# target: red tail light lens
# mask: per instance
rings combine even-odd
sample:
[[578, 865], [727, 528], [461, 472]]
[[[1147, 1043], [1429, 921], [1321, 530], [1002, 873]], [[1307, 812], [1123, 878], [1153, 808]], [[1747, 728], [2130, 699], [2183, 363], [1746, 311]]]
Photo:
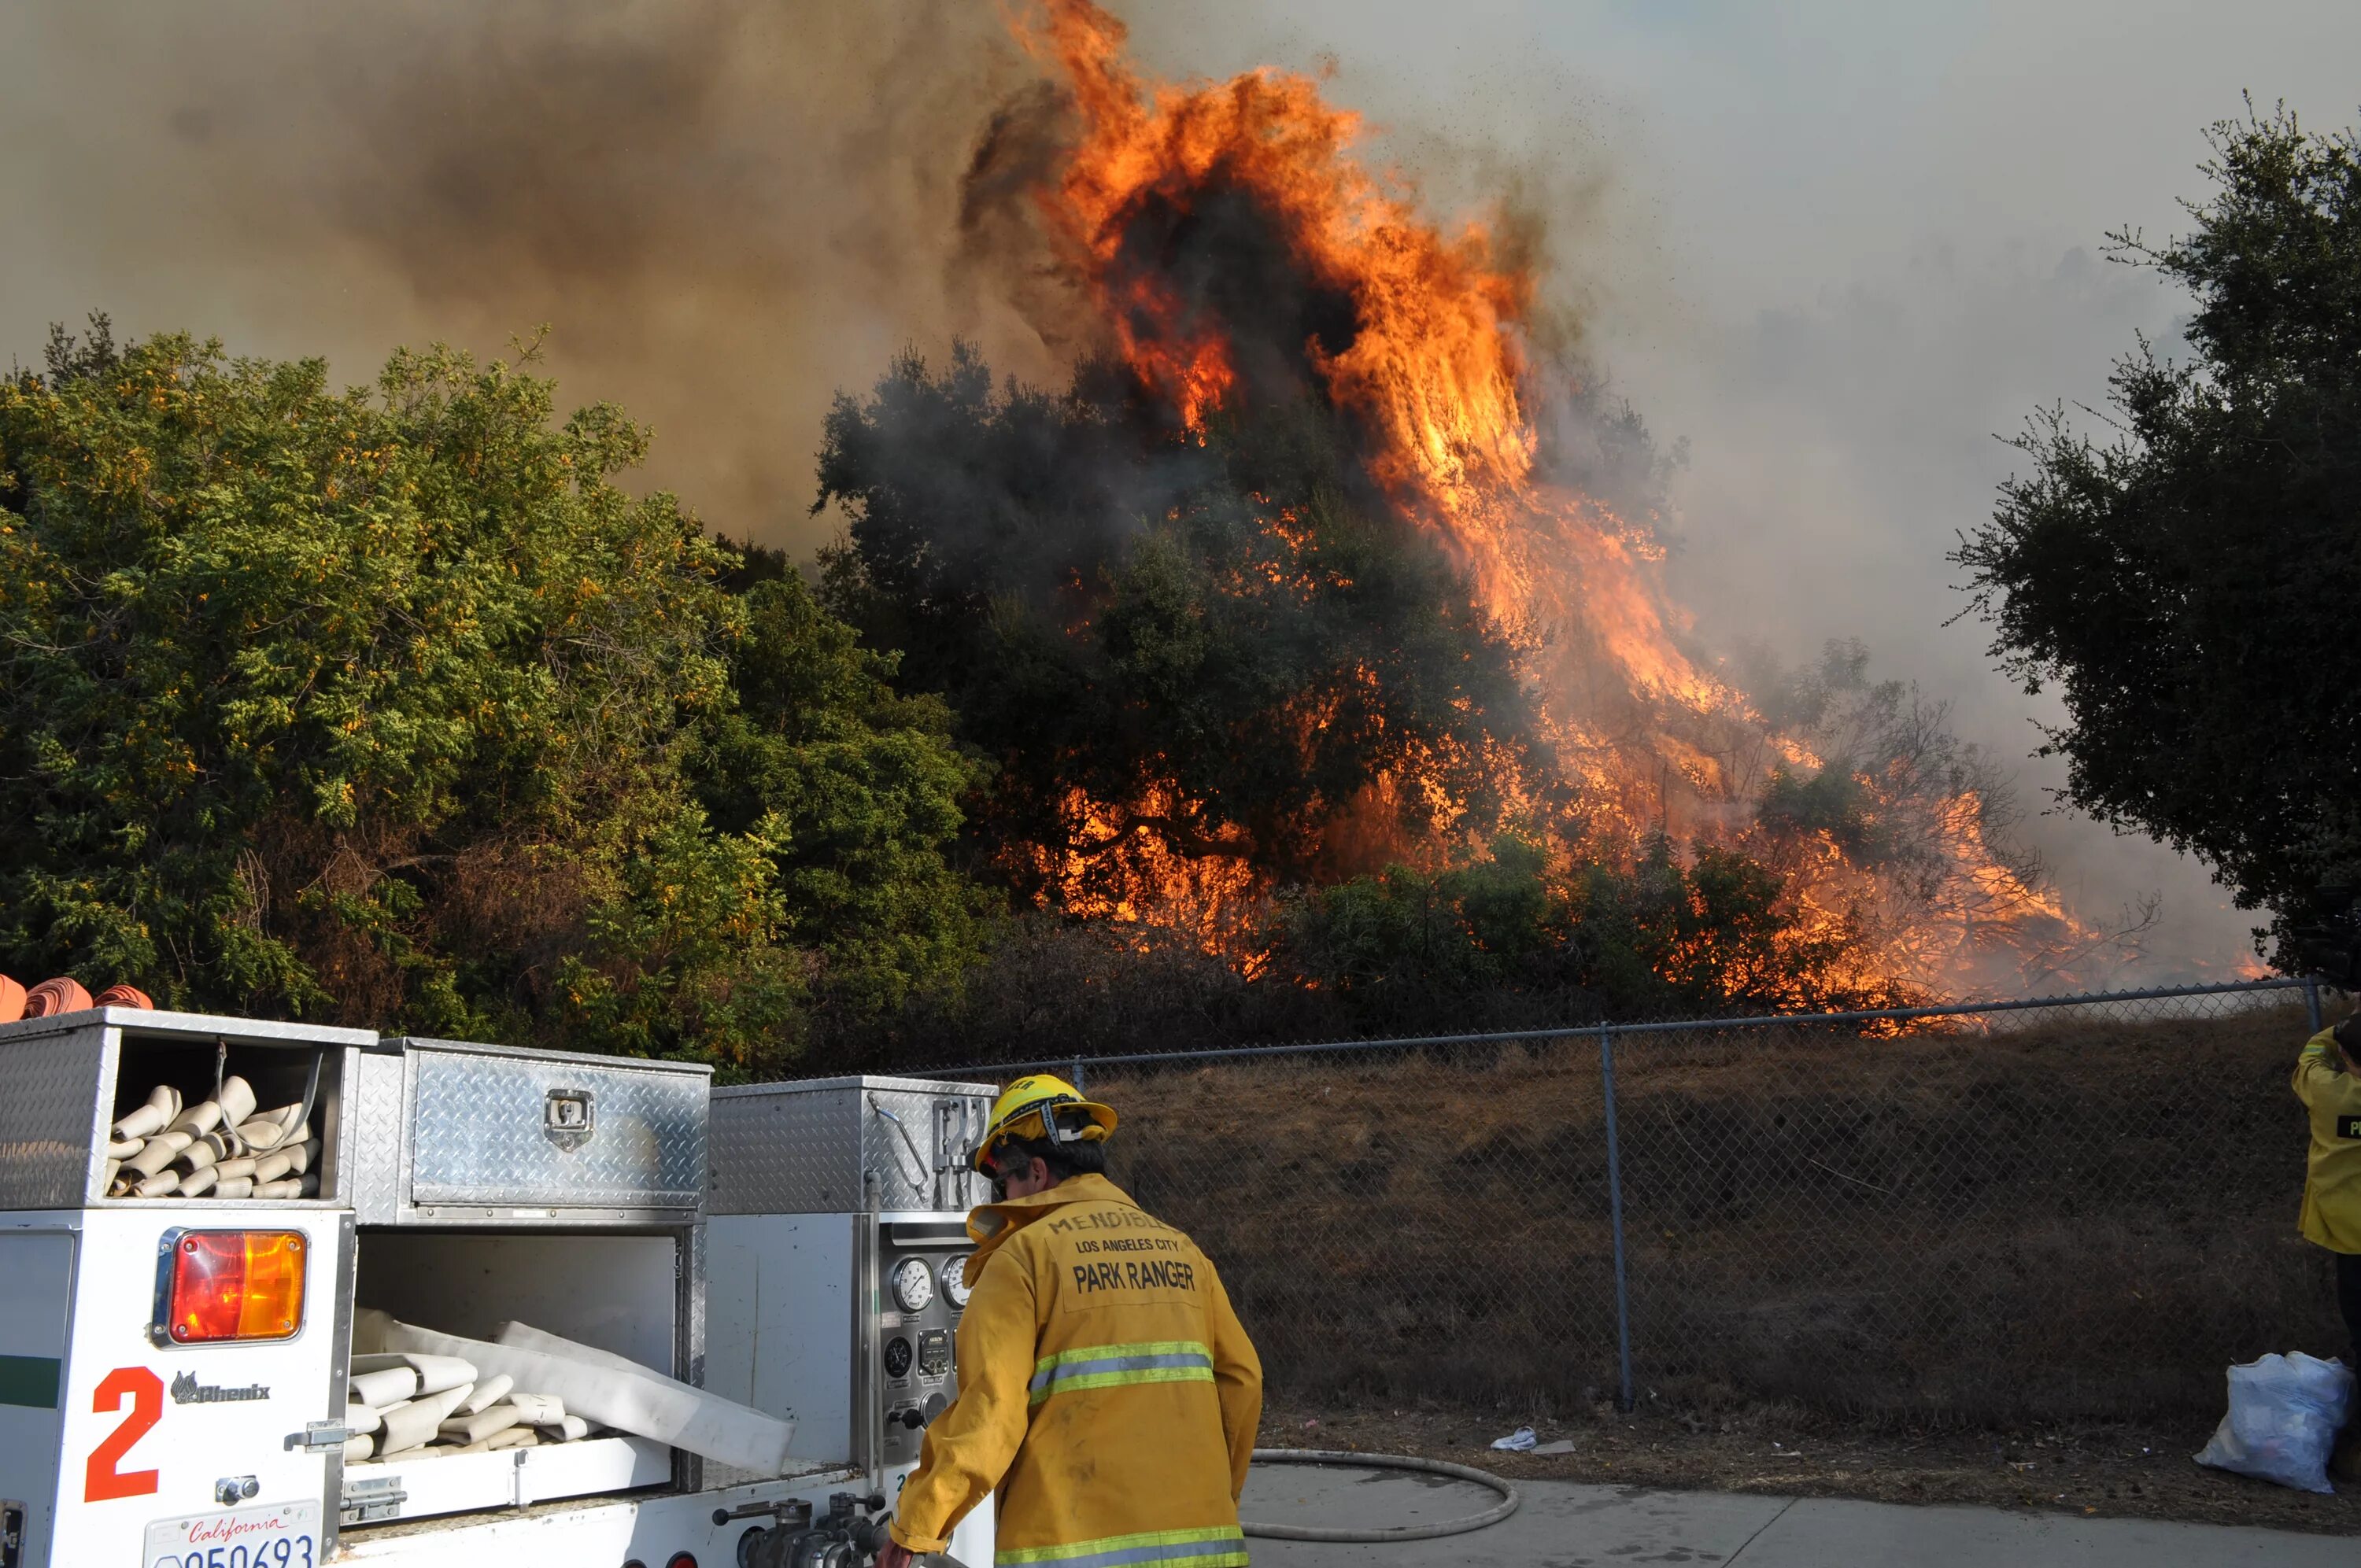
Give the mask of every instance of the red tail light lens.
[[280, 1340], [293, 1337], [302, 1324], [306, 1264], [306, 1238], [293, 1232], [184, 1232], [173, 1245], [166, 1321], [169, 1338], [176, 1343]]

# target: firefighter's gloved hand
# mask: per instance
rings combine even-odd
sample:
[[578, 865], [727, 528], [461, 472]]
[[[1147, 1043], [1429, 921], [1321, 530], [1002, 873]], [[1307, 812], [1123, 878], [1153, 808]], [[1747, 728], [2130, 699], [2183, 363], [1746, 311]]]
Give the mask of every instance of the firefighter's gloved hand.
[[874, 1559], [875, 1568], [965, 1568], [959, 1561], [946, 1552], [917, 1555], [889, 1540], [878, 1552]]

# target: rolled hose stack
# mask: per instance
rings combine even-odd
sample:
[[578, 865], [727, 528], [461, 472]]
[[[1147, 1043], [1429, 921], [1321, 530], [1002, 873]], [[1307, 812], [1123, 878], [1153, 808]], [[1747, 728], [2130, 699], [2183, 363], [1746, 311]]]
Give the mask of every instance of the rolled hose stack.
[[56, 977], [28, 989], [10, 977], [0, 973], [0, 1024], [112, 1006], [150, 1009], [154, 1004], [144, 992], [127, 984], [111, 985], [93, 997], [81, 983], [70, 977]]
[[355, 1355], [349, 1378], [345, 1458], [349, 1464], [378, 1459], [403, 1461], [494, 1452], [582, 1440], [595, 1431], [582, 1417], [568, 1414], [558, 1398], [517, 1391], [508, 1375], [479, 1377], [477, 1366], [462, 1357], [397, 1353]]
[[225, 1077], [214, 1097], [189, 1105], [171, 1085], [157, 1085], [145, 1103], [113, 1124], [106, 1150], [106, 1195], [117, 1198], [181, 1197], [290, 1199], [315, 1196], [320, 1179], [314, 1167], [322, 1146], [310, 1126], [308, 1103], [297, 1102], [257, 1113], [255, 1091], [243, 1077]]
[[[314, 1169], [322, 1147], [310, 1124], [311, 1099], [258, 1113], [256, 1093], [244, 1079], [232, 1075], [223, 1080], [213, 1097], [190, 1106], [170, 1084], [156, 1085], [145, 1103], [113, 1124], [105, 1151], [104, 1185], [110, 1198], [207, 1197], [216, 1199], [296, 1199], [317, 1195], [320, 1179]], [[151, 998], [136, 987], [119, 982], [93, 995], [72, 977], [56, 977], [28, 989], [0, 974], [0, 1024], [109, 1007], [153, 1009]]]

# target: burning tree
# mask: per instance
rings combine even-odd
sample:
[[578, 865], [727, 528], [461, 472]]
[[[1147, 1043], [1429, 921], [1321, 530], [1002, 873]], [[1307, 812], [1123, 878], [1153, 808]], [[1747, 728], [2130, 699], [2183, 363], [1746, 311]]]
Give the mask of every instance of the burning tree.
[[[1670, 850], [1744, 859], [1771, 874], [1790, 934], [1858, 989], [1950, 986], [2023, 966], [2047, 975], [2092, 939], [2004, 841], [2010, 809], [1992, 767], [1947, 734], [1938, 711], [1859, 677], [1798, 707], [1798, 692], [1749, 694], [1699, 645], [1661, 587], [1662, 466], [1635, 415], [1607, 410], [1595, 378], [1539, 350], [1536, 260], [1525, 229], [1495, 218], [1447, 233], [1354, 158], [1360, 126], [1306, 77], [1264, 69], [1219, 84], [1146, 85], [1124, 60], [1122, 27], [1085, 0], [1053, 0], [1023, 37], [1054, 81], [1005, 104], [977, 145], [962, 214], [973, 255], [1015, 254], [1036, 325], [1083, 358], [1063, 394], [1000, 388], [965, 348], [940, 377], [906, 357], [866, 401], [840, 400], [829, 423], [819, 499], [842, 504], [852, 526], [826, 565], [832, 606], [906, 657], [905, 679], [948, 694], [999, 775], [979, 823], [987, 852], [1023, 894], [1072, 913], [1192, 927], [1253, 968], [1272, 950], [1222, 920], [1265, 894], [1405, 867], [1428, 877], [1481, 860], [1501, 829], [1541, 847], [1553, 874], [1640, 865]], [[1637, 483], [1599, 484], [1600, 454]]]
[[822, 502], [840, 502], [853, 520], [845, 543], [824, 557], [824, 591], [838, 612], [902, 655], [906, 683], [948, 695], [967, 736], [998, 769], [978, 823], [999, 871], [1026, 896], [1081, 916], [1189, 921], [1213, 933], [1245, 912], [1248, 894], [1479, 846], [1510, 814], [1533, 809], [1525, 786], [1552, 768], [1514, 648], [1469, 599], [1446, 562], [1380, 503], [1337, 443], [1343, 433], [1325, 411], [1301, 400], [1256, 422], [1211, 417], [1194, 430], [1171, 424], [1127, 377], [1088, 365], [1061, 397], [994, 387], [982, 362], [963, 345], [941, 376], [905, 356], [864, 402], [843, 398], [829, 418], [820, 467]]

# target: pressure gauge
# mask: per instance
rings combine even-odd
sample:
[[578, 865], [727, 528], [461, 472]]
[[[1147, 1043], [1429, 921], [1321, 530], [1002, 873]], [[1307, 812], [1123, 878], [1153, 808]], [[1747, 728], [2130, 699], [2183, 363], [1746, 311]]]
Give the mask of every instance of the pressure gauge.
[[895, 1299], [905, 1311], [917, 1312], [924, 1310], [933, 1299], [933, 1273], [924, 1258], [912, 1257], [901, 1262], [893, 1274], [893, 1289]]
[[956, 1310], [963, 1310], [970, 1300], [971, 1288], [964, 1275], [968, 1258], [965, 1255], [952, 1258], [944, 1264], [939, 1274], [943, 1293], [950, 1305]]

